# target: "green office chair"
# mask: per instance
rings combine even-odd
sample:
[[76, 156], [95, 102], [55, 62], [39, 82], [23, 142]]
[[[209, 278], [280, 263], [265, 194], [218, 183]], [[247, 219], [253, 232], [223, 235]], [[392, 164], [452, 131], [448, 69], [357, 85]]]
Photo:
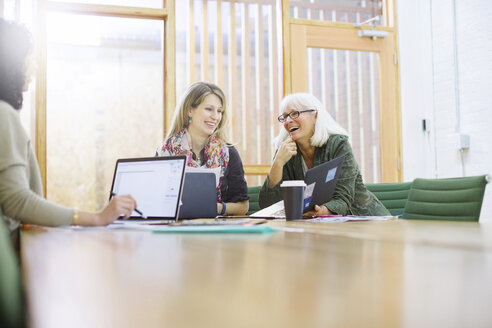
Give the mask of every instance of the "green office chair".
[[246, 215], [250, 215], [260, 210], [259, 203], [258, 199], [261, 186], [250, 186], [252, 187], [248, 187], [248, 196], [250, 197], [249, 202], [249, 209]]
[[389, 211], [394, 216], [402, 215], [405, 207], [410, 189], [412, 182], [403, 182], [401, 183], [383, 183], [365, 184], [366, 188], [374, 194]]
[[21, 274], [18, 261], [13, 247], [11, 241], [9, 232], [3, 219], [0, 210], [0, 327], [25, 327], [24, 302], [21, 281]]
[[408, 219], [452, 220], [455, 221], [479, 221], [480, 214], [485, 188], [490, 178], [486, 175], [470, 177], [441, 179], [424, 179], [418, 178], [413, 181], [405, 208], [403, 218]]

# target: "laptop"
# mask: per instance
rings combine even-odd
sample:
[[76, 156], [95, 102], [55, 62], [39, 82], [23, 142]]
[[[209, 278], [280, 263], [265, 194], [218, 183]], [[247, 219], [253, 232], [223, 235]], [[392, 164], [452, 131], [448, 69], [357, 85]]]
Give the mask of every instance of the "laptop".
[[[319, 165], [308, 170], [304, 180], [307, 185], [304, 196], [303, 213], [313, 210], [315, 205], [321, 205], [327, 203], [333, 196], [342, 167], [344, 156], [340, 156], [328, 162]], [[251, 217], [268, 218], [285, 218], [285, 214], [283, 201], [280, 201], [250, 215]]]
[[307, 172], [304, 180], [307, 186], [305, 191], [303, 212], [305, 212], [313, 210], [315, 205], [320, 205], [326, 203], [332, 198], [342, 166], [344, 160], [344, 156], [341, 156], [310, 169]]
[[211, 172], [186, 172], [184, 184], [183, 193], [181, 200], [182, 204], [179, 211], [179, 218], [182, 219], [209, 218], [215, 218], [217, 215], [217, 203], [216, 180], [216, 175]]
[[[155, 223], [164, 223], [175, 222], [179, 215], [180, 202], [183, 188], [184, 176], [186, 165], [186, 156], [164, 156], [162, 157], [132, 158], [118, 159], [116, 163], [110, 195], [120, 195], [129, 194], [133, 196], [137, 203], [137, 211], [133, 212], [128, 220], [133, 221], [143, 221]], [[128, 221], [119, 219], [118, 222]]]

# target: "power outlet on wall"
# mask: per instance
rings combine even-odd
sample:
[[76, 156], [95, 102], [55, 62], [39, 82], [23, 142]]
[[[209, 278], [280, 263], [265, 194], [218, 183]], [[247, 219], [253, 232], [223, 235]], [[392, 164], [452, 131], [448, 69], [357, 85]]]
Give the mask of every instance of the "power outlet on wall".
[[451, 134], [449, 137], [449, 144], [451, 149], [455, 149], [460, 150], [469, 149], [470, 147], [470, 135], [466, 134], [456, 133], [455, 134]]

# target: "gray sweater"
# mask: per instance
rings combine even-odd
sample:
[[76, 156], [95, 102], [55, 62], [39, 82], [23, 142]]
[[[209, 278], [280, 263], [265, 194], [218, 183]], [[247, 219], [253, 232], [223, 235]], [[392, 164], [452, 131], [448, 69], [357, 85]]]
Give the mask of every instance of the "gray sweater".
[[73, 217], [73, 209], [57, 205], [43, 198], [43, 191], [39, 167], [28, 136], [21, 124], [18, 111], [5, 102], [0, 100], [0, 219], [4, 220], [11, 231], [15, 230], [21, 223], [52, 226], [65, 225], [70, 225]]

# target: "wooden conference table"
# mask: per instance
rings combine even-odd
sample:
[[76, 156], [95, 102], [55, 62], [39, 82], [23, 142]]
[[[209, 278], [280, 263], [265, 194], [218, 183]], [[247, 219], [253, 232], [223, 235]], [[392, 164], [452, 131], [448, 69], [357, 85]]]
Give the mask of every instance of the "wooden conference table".
[[492, 327], [492, 224], [396, 220], [386, 221], [333, 223], [269, 222], [270, 226], [289, 228], [270, 234], [154, 234], [150, 232], [106, 229], [30, 228], [21, 232], [21, 254], [31, 327], [385, 327]]

